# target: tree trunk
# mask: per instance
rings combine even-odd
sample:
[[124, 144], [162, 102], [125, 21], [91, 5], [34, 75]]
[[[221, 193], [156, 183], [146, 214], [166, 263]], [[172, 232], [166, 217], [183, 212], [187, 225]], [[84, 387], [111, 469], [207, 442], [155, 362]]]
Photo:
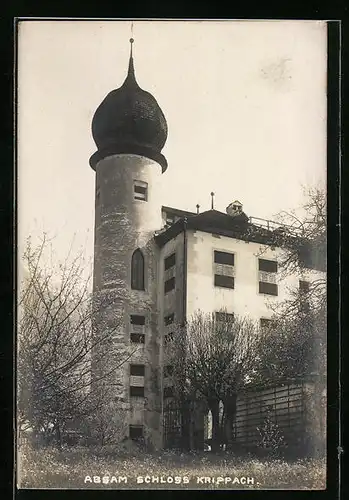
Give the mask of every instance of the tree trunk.
[[218, 451], [220, 447], [220, 431], [219, 408], [219, 400], [210, 400], [208, 404], [212, 414], [212, 451]]
[[225, 423], [225, 427], [224, 431], [225, 435], [226, 449], [231, 449], [233, 445], [233, 426], [235, 418], [236, 413], [236, 409], [237, 395], [233, 394], [224, 399], [224, 403], [225, 417], [226, 415]]

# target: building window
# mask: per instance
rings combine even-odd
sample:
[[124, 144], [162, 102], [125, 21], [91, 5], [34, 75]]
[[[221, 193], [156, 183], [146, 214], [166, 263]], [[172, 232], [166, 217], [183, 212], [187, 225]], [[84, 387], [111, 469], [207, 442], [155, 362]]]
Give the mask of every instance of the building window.
[[133, 343], [145, 344], [145, 334], [139, 333], [131, 333], [130, 336], [130, 341]]
[[221, 264], [229, 265], [230, 266], [234, 266], [234, 254], [221, 251], [216, 251], [215, 249], [214, 254], [214, 263]]
[[174, 289], [175, 287], [175, 277], [173, 277], [165, 281], [164, 286], [164, 290], [165, 294]]
[[216, 322], [230, 322], [234, 320], [234, 315], [233, 313], [219, 312], [215, 312], [214, 314], [214, 318]]
[[132, 256], [131, 265], [131, 288], [135, 290], [144, 290], [144, 257], [140, 249], [136, 249]]
[[163, 373], [164, 377], [171, 377], [173, 374], [173, 366], [169, 365], [167, 365], [164, 367], [164, 371]]
[[219, 275], [215, 274], [214, 279], [214, 284], [216, 287], [220, 287], [234, 289], [234, 277], [229, 276]]
[[131, 315], [130, 318], [130, 323], [133, 325], [145, 325], [145, 316], [139, 315]]
[[174, 313], [172, 313], [164, 317], [164, 322], [166, 326], [172, 324], [174, 321]]
[[144, 397], [144, 386], [130, 386], [130, 396], [133, 397]]
[[299, 288], [300, 292], [304, 293], [305, 294], [309, 293], [310, 287], [310, 283], [308, 281], [300, 280], [299, 281]]
[[148, 185], [146, 182], [138, 181], [134, 181], [134, 199], [137, 200], [143, 201], [147, 201], [148, 197]]
[[129, 425], [129, 435], [130, 439], [135, 440], [139, 440], [137, 439], [143, 438], [143, 426], [141, 425]]
[[96, 203], [98, 204], [100, 200], [100, 188], [97, 188], [96, 193]]
[[278, 267], [277, 262], [275, 261], [263, 259], [259, 259], [259, 271], [262, 271], [270, 273], [277, 273]]
[[164, 398], [173, 397], [174, 392], [172, 387], [168, 387], [164, 388]]
[[270, 283], [264, 282], [259, 282], [259, 293], [264, 294], [277, 296], [278, 294], [278, 288], [277, 284]]
[[166, 258], [165, 258], [164, 262], [165, 270], [167, 270], [174, 266], [175, 266], [176, 262], [176, 254], [174, 253], [172, 254]]
[[144, 377], [145, 371], [145, 365], [137, 364], [131, 364], [130, 367], [130, 375], [133, 376], [139, 376]]
[[278, 286], [276, 283], [276, 274], [278, 269], [278, 265], [276, 261], [264, 259], [258, 259], [259, 273], [259, 293], [264, 294], [276, 296], [278, 295]]
[[260, 328], [262, 329], [266, 329], [275, 328], [276, 326], [276, 321], [269, 318], [260, 318]]

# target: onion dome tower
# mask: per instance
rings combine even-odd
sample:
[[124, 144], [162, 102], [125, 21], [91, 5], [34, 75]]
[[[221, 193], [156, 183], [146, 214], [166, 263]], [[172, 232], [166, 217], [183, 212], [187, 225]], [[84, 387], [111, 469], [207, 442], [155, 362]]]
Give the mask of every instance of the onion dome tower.
[[160, 164], [164, 173], [167, 167], [167, 162], [161, 151], [165, 144], [168, 130], [165, 117], [155, 98], [148, 92], [140, 88], [136, 80], [132, 50], [133, 38], [130, 39], [131, 46], [128, 73], [123, 85], [117, 89], [111, 91], [105, 98], [95, 112], [92, 123], [92, 134], [98, 150], [90, 159], [90, 166], [95, 169], [96, 163], [107, 156], [114, 154], [137, 154], [153, 160]]
[[[163, 113], [155, 98], [148, 92], [141, 89], [136, 80], [132, 50], [132, 38], [127, 77], [121, 87], [110, 92], [96, 110], [92, 122], [92, 134], [98, 150], [90, 157], [90, 165], [96, 173], [94, 262], [93, 283], [95, 303], [94, 330], [104, 336], [110, 330], [110, 345], [103, 352], [103, 361], [106, 373], [110, 373], [115, 360], [126, 359], [125, 363], [111, 373], [113, 390], [110, 417], [126, 423], [121, 438], [132, 435], [131, 429], [142, 430], [145, 440], [155, 448], [161, 447], [161, 420], [162, 396], [159, 388], [161, 381], [160, 360], [161, 340], [157, 305], [158, 297], [158, 270], [159, 250], [154, 239], [154, 232], [162, 227], [161, 208], [161, 177], [167, 166], [167, 161], [161, 152], [167, 138], [167, 124]], [[119, 416], [120, 408], [127, 413]], [[98, 307], [100, 297], [103, 307]]]

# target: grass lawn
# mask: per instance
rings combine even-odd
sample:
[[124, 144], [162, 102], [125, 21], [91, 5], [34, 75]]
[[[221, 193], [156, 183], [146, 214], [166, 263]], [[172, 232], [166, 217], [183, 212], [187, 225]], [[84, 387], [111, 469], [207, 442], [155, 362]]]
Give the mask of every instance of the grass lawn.
[[190, 454], [167, 452], [148, 454], [144, 453], [118, 452], [111, 450], [93, 450], [86, 448], [67, 448], [60, 451], [50, 448], [34, 451], [27, 446], [19, 451], [17, 468], [18, 474], [17, 484], [20, 488], [109, 489], [313, 489], [326, 489], [326, 468], [324, 460], [301, 460], [290, 462], [279, 460], [264, 460], [246, 456], [242, 458], [234, 455], [206, 453]]

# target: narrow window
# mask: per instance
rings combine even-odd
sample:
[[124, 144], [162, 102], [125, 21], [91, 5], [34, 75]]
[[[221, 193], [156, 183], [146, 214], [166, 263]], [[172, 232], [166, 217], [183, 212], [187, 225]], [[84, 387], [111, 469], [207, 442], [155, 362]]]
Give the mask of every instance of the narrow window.
[[145, 372], [145, 367], [144, 365], [132, 364], [130, 366], [130, 375], [133, 376], [144, 376]]
[[129, 435], [130, 439], [135, 440], [137, 440], [143, 437], [143, 426], [141, 425], [129, 425]]
[[216, 287], [220, 287], [234, 289], [234, 277], [222, 275], [219, 275], [215, 274], [214, 279], [214, 284]]
[[137, 200], [143, 201], [147, 201], [148, 197], [148, 184], [145, 182], [135, 180], [134, 183], [134, 199]]
[[165, 294], [174, 289], [175, 287], [175, 277], [173, 277], [165, 281], [164, 286], [164, 290]]
[[166, 316], [165, 315], [164, 322], [166, 326], [172, 324], [174, 321], [174, 313], [172, 313], [170, 314]]
[[276, 261], [264, 259], [258, 259], [259, 273], [259, 293], [264, 294], [276, 296], [278, 295], [278, 286], [276, 283], [276, 274], [278, 270], [278, 265]]
[[144, 290], [144, 257], [140, 249], [136, 249], [132, 256], [131, 265], [131, 288], [135, 290]]
[[144, 387], [134, 386], [130, 386], [130, 396], [133, 397], [144, 397]]
[[176, 254], [174, 253], [172, 254], [166, 258], [165, 258], [164, 262], [165, 270], [167, 270], [174, 266], [175, 266], [176, 262]]
[[214, 254], [214, 263], [227, 265], [234, 266], [234, 254], [226, 252], [220, 251], [216, 251], [215, 249]]

